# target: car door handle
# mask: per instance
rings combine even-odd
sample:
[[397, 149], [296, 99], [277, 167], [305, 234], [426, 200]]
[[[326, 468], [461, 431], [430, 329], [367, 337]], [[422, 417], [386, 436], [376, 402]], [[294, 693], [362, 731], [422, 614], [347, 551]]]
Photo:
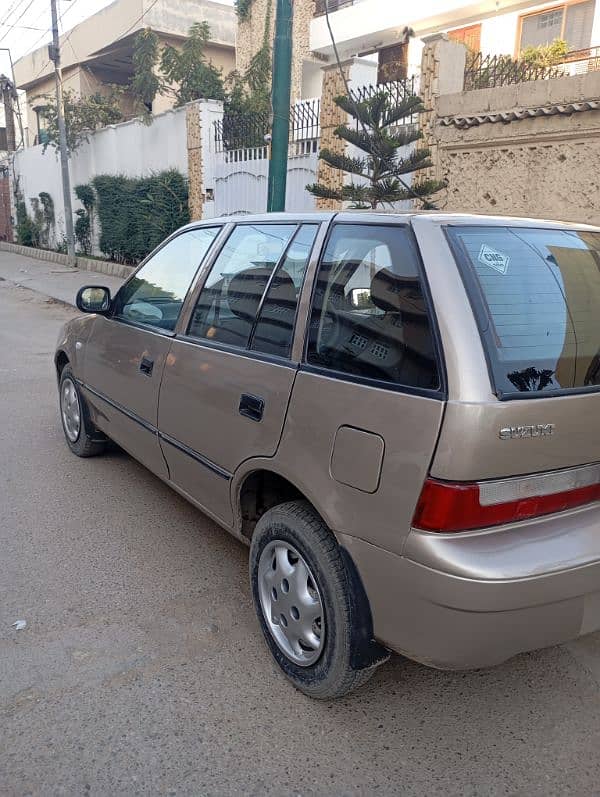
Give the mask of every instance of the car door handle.
[[243, 416], [257, 422], [262, 421], [265, 403], [263, 398], [247, 394], [242, 394], [240, 399], [239, 408], [239, 413]]
[[147, 376], [151, 376], [153, 369], [154, 361], [146, 357], [142, 357], [141, 362], [140, 360], [139, 370]]

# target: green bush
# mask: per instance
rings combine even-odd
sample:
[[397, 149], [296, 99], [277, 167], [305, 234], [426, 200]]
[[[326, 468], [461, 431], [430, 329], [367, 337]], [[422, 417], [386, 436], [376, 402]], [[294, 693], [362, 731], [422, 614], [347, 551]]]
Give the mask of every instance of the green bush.
[[555, 39], [552, 43], [545, 45], [526, 47], [520, 54], [519, 59], [533, 67], [541, 69], [555, 66], [563, 62], [565, 57], [569, 50], [569, 45], [565, 40]]
[[247, 20], [249, 18], [252, 4], [252, 0], [234, 0], [234, 5], [238, 18], [243, 21]]
[[135, 264], [139, 262], [173, 231], [189, 221], [188, 200], [188, 190], [185, 178], [177, 170], [169, 170], [144, 178], [135, 179], [122, 176], [99, 175], [94, 178], [92, 183], [96, 193], [96, 212], [100, 227], [99, 248], [107, 257], [120, 263]]
[[16, 202], [16, 210], [17, 224], [16, 226], [17, 240], [20, 245], [35, 247], [39, 246], [40, 240], [40, 227], [35, 221], [31, 219], [27, 211], [27, 206], [25, 200], [19, 199]]
[[89, 185], [77, 185], [74, 189], [75, 195], [84, 207], [75, 211], [76, 219], [74, 229], [74, 233], [81, 252], [86, 255], [90, 255], [92, 252], [94, 232], [93, 221], [93, 213], [96, 200], [94, 189]]

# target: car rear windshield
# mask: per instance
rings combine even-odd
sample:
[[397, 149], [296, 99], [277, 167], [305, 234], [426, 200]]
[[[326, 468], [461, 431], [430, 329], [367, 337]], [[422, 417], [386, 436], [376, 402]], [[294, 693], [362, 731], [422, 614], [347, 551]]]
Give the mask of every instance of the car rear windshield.
[[600, 233], [565, 229], [547, 229], [512, 226], [477, 226], [451, 227], [447, 230], [477, 317], [497, 394], [500, 398], [521, 397], [523, 393], [546, 395], [551, 392], [592, 390], [600, 385]]

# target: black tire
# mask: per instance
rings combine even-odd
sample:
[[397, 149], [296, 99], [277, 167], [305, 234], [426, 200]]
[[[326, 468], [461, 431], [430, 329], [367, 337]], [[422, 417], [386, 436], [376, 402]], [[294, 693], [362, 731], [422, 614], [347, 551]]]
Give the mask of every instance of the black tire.
[[[107, 439], [91, 422], [88, 408], [73, 373], [70, 365], [65, 365], [60, 375], [59, 392], [59, 411], [66, 443], [71, 451], [79, 457], [92, 457], [103, 453], [106, 445]], [[63, 411], [63, 391], [68, 382], [75, 392], [79, 406], [79, 428], [75, 439], [70, 439], [74, 436], [68, 432]]]
[[[275, 660], [288, 679], [303, 693], [316, 699], [332, 699], [340, 697], [361, 686], [371, 677], [378, 665], [387, 659], [388, 653], [373, 642], [367, 652], [356, 627], [362, 624], [364, 631], [364, 595], [358, 595], [362, 588], [357, 588], [337, 542], [329, 529], [307, 501], [293, 501], [273, 507], [260, 518], [252, 538], [249, 567], [254, 604], [265, 640]], [[294, 661], [278, 646], [267, 622], [261, 605], [259, 564], [263, 551], [275, 541], [281, 541], [292, 545], [301, 556], [314, 578], [324, 612], [324, 638], [319, 658], [309, 666], [301, 666]], [[370, 627], [370, 613], [367, 605], [368, 623]]]

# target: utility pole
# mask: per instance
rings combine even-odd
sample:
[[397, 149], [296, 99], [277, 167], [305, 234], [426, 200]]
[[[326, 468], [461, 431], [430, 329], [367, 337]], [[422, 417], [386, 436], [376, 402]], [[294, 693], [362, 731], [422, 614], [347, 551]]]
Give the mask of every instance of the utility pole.
[[[19, 98], [16, 86], [16, 82], [12, 57], [10, 48], [0, 47], [0, 52], [2, 51], [7, 52], [11, 68], [12, 82], [14, 93], [13, 95], [15, 104], [14, 108], [19, 124], [20, 139], [21, 139], [19, 147], [24, 148], [25, 144], [21, 110]], [[0, 81], [2, 81], [2, 77], [0, 77]]]
[[56, 88], [57, 115], [59, 132], [59, 144], [66, 232], [68, 257], [72, 267], [76, 264], [73, 220], [67, 142], [62, 89], [62, 74], [60, 64], [60, 48], [56, 0], [51, 0], [53, 44], [49, 46], [49, 58], [54, 63]]
[[16, 149], [16, 141], [14, 119], [14, 113], [13, 100], [17, 97], [15, 88], [11, 80], [4, 75], [0, 75], [0, 86], [2, 93], [2, 98], [4, 107], [7, 145], [7, 152], [14, 152]]
[[292, 0], [277, 0], [272, 83], [272, 106], [273, 116], [271, 158], [269, 165], [267, 212], [285, 211], [287, 168], [289, 140], [292, 51], [292, 27], [293, 23]]

